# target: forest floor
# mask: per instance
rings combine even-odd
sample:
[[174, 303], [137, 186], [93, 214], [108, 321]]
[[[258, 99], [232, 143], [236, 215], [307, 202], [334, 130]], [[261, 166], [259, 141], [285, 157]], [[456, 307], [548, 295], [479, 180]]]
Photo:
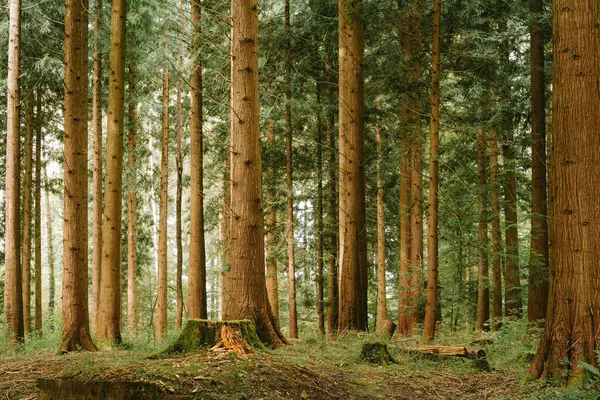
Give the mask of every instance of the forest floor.
[[[25, 354], [5, 356], [0, 359], [0, 399], [35, 399], [37, 378], [69, 378], [81, 380], [132, 381], [149, 382], [172, 394], [191, 395], [198, 399], [458, 399], [600, 399], [600, 393], [590, 389], [569, 389], [546, 386], [538, 382], [526, 382], [524, 378], [534, 341], [522, 336], [516, 339], [509, 334], [497, 338], [486, 349], [492, 371], [483, 371], [472, 361], [459, 358], [434, 359], [402, 352], [397, 342], [392, 341], [390, 348], [399, 364], [387, 366], [370, 365], [359, 360], [361, 345], [373, 336], [365, 335], [348, 335], [328, 341], [316, 335], [274, 351], [262, 351], [245, 356], [234, 353], [216, 353], [207, 351], [157, 360], [148, 360], [151, 350], [117, 350], [59, 355], [48, 349]], [[439, 340], [444, 344], [449, 338]]]

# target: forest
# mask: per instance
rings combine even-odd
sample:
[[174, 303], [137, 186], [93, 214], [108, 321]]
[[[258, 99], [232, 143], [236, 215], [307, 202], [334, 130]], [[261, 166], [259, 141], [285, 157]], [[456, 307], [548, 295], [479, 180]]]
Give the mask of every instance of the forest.
[[600, 3], [596, 0], [135, 0], [6, 0], [0, 9], [0, 76], [4, 79], [0, 93], [0, 305], [0, 399], [600, 399]]

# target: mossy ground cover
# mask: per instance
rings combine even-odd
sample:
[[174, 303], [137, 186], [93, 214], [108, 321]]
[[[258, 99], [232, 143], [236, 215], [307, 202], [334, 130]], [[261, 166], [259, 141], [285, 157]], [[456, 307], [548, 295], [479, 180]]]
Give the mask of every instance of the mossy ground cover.
[[[183, 355], [175, 355], [159, 359], [147, 359], [163, 346], [154, 346], [143, 340], [133, 341], [127, 350], [118, 349], [104, 350], [94, 354], [76, 353], [58, 356], [55, 349], [42, 349], [38, 343], [35, 355], [26, 349], [19, 354], [5, 355], [0, 362], [0, 399], [33, 399], [36, 391], [35, 384], [37, 378], [66, 378], [70, 379], [120, 381], [126, 380], [150, 382], [167, 393], [191, 395], [199, 399], [495, 399], [507, 400], [518, 399], [544, 400], [548, 399], [583, 400], [600, 398], [600, 394], [591, 386], [579, 389], [550, 387], [538, 382], [528, 382], [524, 380], [529, 355], [535, 347], [535, 335], [522, 335], [520, 327], [506, 326], [504, 333], [491, 335], [493, 343], [486, 347], [492, 371], [486, 372], [479, 370], [473, 361], [459, 358], [433, 359], [405, 352], [399, 348], [407, 343], [390, 342], [389, 349], [397, 364], [382, 366], [360, 361], [360, 355], [363, 343], [378, 340], [374, 334], [349, 334], [329, 340], [317, 334], [307, 334], [299, 341], [278, 350], [260, 350], [246, 357], [233, 353], [218, 353], [202, 350]], [[468, 344], [478, 335], [454, 333], [450, 335], [440, 334], [439, 344]]]

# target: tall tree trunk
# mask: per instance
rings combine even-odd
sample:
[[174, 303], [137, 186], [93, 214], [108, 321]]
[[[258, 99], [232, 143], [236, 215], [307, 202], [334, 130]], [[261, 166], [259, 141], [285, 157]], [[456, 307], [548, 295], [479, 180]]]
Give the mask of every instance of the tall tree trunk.
[[[377, 329], [381, 328], [386, 320], [388, 320], [387, 309], [386, 278], [386, 270], [385, 265], [386, 261], [385, 244], [385, 219], [384, 196], [384, 185], [381, 162], [383, 157], [382, 148], [382, 130], [380, 121], [378, 117], [376, 124], [377, 167], [377, 278], [378, 287], [377, 298]], [[381, 111], [381, 104], [377, 103], [377, 110]]]
[[192, 71], [190, 94], [191, 101], [190, 124], [190, 163], [191, 167], [190, 178], [191, 183], [190, 192], [190, 243], [188, 297], [187, 301], [188, 311], [188, 318], [207, 318], [206, 281], [205, 241], [204, 227], [203, 184], [203, 135], [202, 92], [203, 88], [202, 75], [202, 60], [200, 56], [201, 42], [201, 3], [197, 0], [193, 0], [191, 9], [192, 39], [192, 53], [195, 59]]
[[102, 259], [102, 174], [103, 155], [102, 134], [102, 56], [99, 43], [100, 32], [102, 25], [102, 0], [95, 0], [94, 11], [94, 30], [95, 38], [93, 46], [93, 71], [92, 94], [93, 98], [92, 111], [93, 149], [93, 206], [92, 229], [92, 327], [95, 332], [98, 324], [100, 297], [100, 279], [101, 275], [100, 271]]
[[426, 307], [423, 336], [423, 341], [427, 342], [433, 340], [435, 336], [436, 320], [437, 315], [438, 283], [438, 164], [440, 97], [440, 38], [441, 0], [434, 0], [433, 15], [432, 74], [432, 79], [430, 135], [430, 158], [429, 211], [428, 236], [428, 247], [427, 251], [428, 261]]
[[506, 315], [518, 318], [522, 315], [522, 299], [520, 279], [518, 247], [517, 202], [516, 171], [516, 163], [514, 147], [514, 133], [511, 125], [506, 129], [505, 140], [502, 146], [502, 150], [506, 169], [504, 187], [504, 206], [506, 233], [505, 232], [506, 248], [505, 273], [505, 307]]
[[163, 100], [161, 154], [161, 176], [160, 189], [159, 222], [158, 257], [158, 278], [157, 301], [156, 328], [156, 342], [161, 343], [167, 327], [167, 304], [168, 292], [167, 227], [168, 195], [168, 167], [169, 109], [169, 77], [168, 70], [163, 70]]
[[400, 163], [400, 266], [398, 306], [398, 333], [402, 335], [410, 335], [412, 332], [412, 325], [409, 316], [412, 310], [411, 293], [410, 282], [411, 284], [410, 258], [411, 252], [410, 248], [411, 242], [411, 184], [410, 151], [407, 138], [404, 137], [402, 148], [403, 152]]
[[337, 181], [336, 172], [338, 165], [336, 158], [337, 151], [336, 147], [334, 126], [335, 122], [335, 115], [333, 109], [335, 97], [330, 84], [327, 89], [327, 100], [330, 105], [326, 121], [329, 177], [327, 190], [328, 194], [328, 230], [327, 234], [328, 242], [328, 252], [327, 267], [328, 271], [327, 286], [327, 334], [332, 335], [337, 331], [338, 313], [338, 277], [337, 252], [338, 248], [337, 223], [338, 210], [336, 202], [337, 194]]
[[598, 263], [600, 244], [599, 204], [600, 189], [595, 179], [600, 173], [598, 153], [600, 146], [600, 90], [597, 79], [600, 74], [600, 37], [598, 33], [599, 10], [597, 1], [577, 1], [553, 0], [553, 31], [553, 108], [552, 186], [552, 198], [549, 227], [552, 244], [550, 251], [550, 277], [549, 298], [544, 330], [537, 353], [530, 368], [530, 375], [558, 380], [566, 378], [573, 384], [581, 384], [586, 370], [581, 362], [598, 366], [597, 352], [600, 348], [600, 330], [596, 316], [600, 314], [600, 274]]
[[532, 142], [532, 205], [531, 228], [531, 245], [529, 275], [528, 310], [528, 321], [533, 322], [545, 318], [548, 296], [548, 237], [547, 214], [546, 161], [545, 89], [544, 68], [544, 29], [540, 20], [543, 13], [544, 4], [543, 0], [530, 0], [531, 21], [530, 28], [531, 68], [531, 98]]
[[29, 92], [25, 100], [25, 129], [24, 152], [23, 202], [23, 218], [22, 255], [21, 259], [22, 265], [22, 285], [23, 307], [24, 334], [31, 334], [31, 249], [32, 239], [31, 235], [32, 231], [32, 185], [33, 155], [34, 103], [33, 92]]
[[[323, 215], [323, 130], [322, 109], [319, 109], [317, 116], [316, 138], [317, 150], [317, 241], [317, 268], [315, 276], [316, 282], [316, 310], [317, 314], [319, 331], [324, 334], [325, 332], [324, 307], [324, 286], [323, 279], [324, 257], [324, 238]], [[317, 104], [321, 104], [321, 100], [322, 86], [320, 82], [317, 82], [317, 91], [316, 96], [317, 100]]]
[[39, 91], [36, 96], [35, 130], [36, 140], [35, 167], [35, 211], [34, 216], [35, 260], [35, 325], [35, 329], [40, 335], [42, 331], [42, 298], [41, 245], [41, 162], [42, 144], [41, 96]]
[[359, 0], [338, 0], [339, 30], [339, 158], [339, 230], [340, 234], [339, 269], [339, 312], [338, 327], [339, 331], [367, 329], [366, 298], [367, 287], [365, 197], [364, 156], [364, 85], [363, 70], [364, 48], [364, 29], [362, 21], [357, 14], [363, 2]]
[[503, 296], [502, 295], [502, 265], [503, 249], [502, 236], [500, 222], [500, 203], [499, 188], [500, 190], [498, 157], [499, 151], [496, 133], [493, 129], [490, 132], [490, 185], [491, 209], [492, 263], [492, 278], [491, 283], [492, 291], [491, 296], [492, 300], [491, 302], [493, 325], [494, 329], [498, 329], [503, 314], [502, 305]]
[[88, 12], [89, 4], [87, 0], [67, 0], [65, 15], [65, 39], [64, 43], [65, 55], [64, 81], [65, 87], [64, 114], [64, 156], [65, 160], [64, 183], [63, 272], [62, 309], [63, 324], [61, 346], [61, 352], [67, 352], [82, 349], [92, 351], [98, 350], [92, 341], [89, 328], [88, 291], [88, 192], [87, 158], [88, 150], [88, 51]]
[[285, 0], [285, 21], [286, 43], [285, 72], [285, 124], [286, 146], [286, 172], [287, 194], [287, 244], [288, 266], [288, 291], [289, 313], [289, 320], [290, 338], [298, 338], [296, 299], [295, 269], [294, 238], [293, 174], [292, 151], [292, 123], [291, 104], [292, 100], [291, 79], [291, 36], [290, 13], [290, 4], [289, 0]]
[[45, 188], [46, 212], [47, 238], [48, 256], [49, 279], [48, 302], [48, 310], [50, 315], [53, 315], [55, 306], [55, 275], [54, 252], [52, 221], [52, 209], [50, 199], [50, 190], [46, 167], [44, 165], [44, 184]]
[[[269, 196], [267, 200], [266, 223], [266, 266], [266, 280], [268, 299], [274, 317], [278, 326], [280, 326], [279, 298], [278, 293], [278, 274], [276, 248], [277, 226], [277, 213], [273, 205], [276, 201], [276, 195], [275, 191], [269, 187]], [[275, 122], [270, 119], [267, 124], [267, 148], [272, 152], [275, 148]], [[275, 179], [274, 174], [276, 168], [272, 166], [269, 170], [270, 173], [268, 179], [271, 180]]]
[[[412, 189], [411, 226], [410, 261], [411, 268], [410, 295], [412, 305], [409, 316], [409, 327], [411, 331], [419, 320], [420, 316], [420, 304], [422, 304], [423, 290], [423, 202], [422, 188], [423, 148], [422, 142], [423, 140], [423, 133], [419, 124], [412, 146], [411, 185]], [[419, 119], [417, 123], [420, 123], [420, 106], [419, 111], [414, 117]]]
[[22, 340], [24, 335], [23, 312], [22, 284], [20, 221], [20, 87], [21, 65], [20, 57], [21, 53], [21, 0], [9, 0], [9, 38], [7, 92], [7, 118], [6, 164], [5, 203], [6, 210], [5, 217], [5, 267], [4, 300], [4, 320], [11, 339]]
[[220, 216], [220, 250], [222, 270], [220, 271], [219, 278], [220, 282], [219, 303], [220, 306], [218, 319], [221, 320], [223, 316], [223, 308], [225, 292], [224, 283], [226, 281], [226, 277], [231, 267], [231, 206], [230, 157], [228, 153], [224, 163], [223, 180], [223, 199]]
[[129, 72], [129, 107], [128, 112], [129, 116], [128, 147], [128, 185], [129, 189], [128, 198], [128, 215], [127, 220], [128, 234], [128, 259], [127, 263], [128, 295], [128, 330], [130, 335], [135, 334], [137, 326], [137, 185], [136, 181], [137, 159], [137, 148], [136, 144], [137, 124], [137, 103], [135, 87], [136, 86], [135, 63], [130, 61], [128, 66]]
[[262, 342], [276, 346], [287, 342], [278, 330], [268, 303], [265, 279], [264, 246], [264, 218], [261, 198], [262, 190], [261, 180], [262, 168], [260, 154], [259, 99], [258, 86], [258, 0], [232, 0], [231, 11], [231, 168], [230, 176], [231, 180], [231, 269], [225, 276], [223, 294], [223, 320], [249, 319], [255, 322], [257, 333]]
[[176, 328], [180, 329], [182, 325], [183, 313], [183, 286], [182, 282], [183, 268], [182, 221], [182, 189], [183, 167], [182, 141], [183, 139], [183, 107], [182, 100], [183, 80], [184, 58], [185, 51], [184, 38], [184, 33], [186, 28], [185, 5], [185, 0], [182, 0], [180, 7], [181, 16], [179, 42], [179, 67], [177, 85], [177, 109], [176, 122], [177, 126], [176, 151], [176, 170], [177, 174], [176, 193], [176, 243], [177, 251], [176, 274]]
[[111, 43], [109, 69], [110, 73], [108, 97], [107, 141], [106, 146], [106, 172], [104, 194], [104, 207], [102, 233], [102, 251], [99, 316], [96, 334], [98, 340], [121, 343], [121, 244], [122, 210], [123, 135], [124, 123], [125, 54], [126, 0], [113, 0], [112, 5], [111, 28]]
[[489, 330], [489, 326], [487, 323], [489, 319], [489, 269], [488, 246], [488, 231], [486, 190], [487, 180], [487, 165], [486, 142], [483, 128], [479, 128], [477, 134], [476, 142], [477, 148], [477, 155], [479, 194], [477, 199], [478, 205], [478, 216], [479, 222], [478, 231], [479, 253], [478, 278], [477, 311], [477, 321], [476, 328], [478, 331]]

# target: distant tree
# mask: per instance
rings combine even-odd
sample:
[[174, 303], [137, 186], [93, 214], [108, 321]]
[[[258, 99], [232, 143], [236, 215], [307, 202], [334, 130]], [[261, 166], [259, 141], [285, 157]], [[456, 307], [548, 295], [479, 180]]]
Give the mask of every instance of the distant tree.
[[484, 191], [488, 182], [487, 175], [487, 168], [488, 162], [487, 151], [487, 142], [483, 127], [478, 129], [476, 137], [479, 192], [477, 197], [478, 207], [478, 216], [479, 222], [478, 229], [479, 253], [477, 307], [477, 320], [476, 329], [479, 331], [490, 329], [487, 323], [489, 319], [489, 275], [488, 222], [487, 197]]
[[32, 242], [32, 184], [33, 162], [33, 152], [34, 110], [34, 93], [31, 89], [26, 93], [25, 106], [25, 125], [24, 158], [23, 195], [23, 213], [22, 254], [21, 258], [22, 268], [22, 278], [23, 312], [24, 330], [25, 334], [31, 334], [31, 266], [32, 250], [31, 246]]

